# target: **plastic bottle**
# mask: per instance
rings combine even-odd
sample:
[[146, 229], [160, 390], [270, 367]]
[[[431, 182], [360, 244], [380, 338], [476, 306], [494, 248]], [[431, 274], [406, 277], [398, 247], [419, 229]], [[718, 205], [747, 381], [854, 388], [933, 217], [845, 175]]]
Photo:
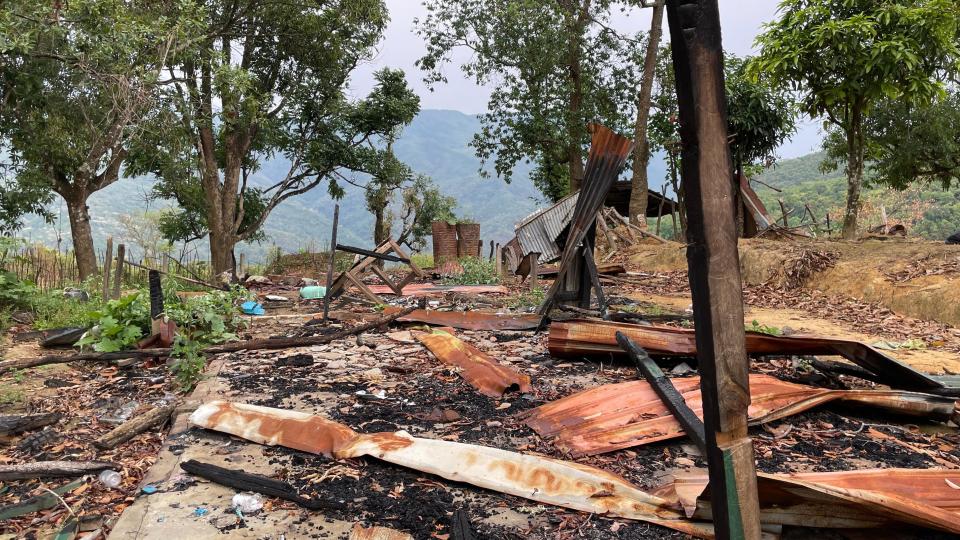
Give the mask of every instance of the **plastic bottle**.
[[246, 514], [249, 514], [257, 511], [263, 508], [263, 501], [261, 496], [257, 493], [246, 492], [242, 493], [238, 493], [233, 497], [232, 502], [234, 508]]
[[115, 471], [107, 469], [102, 471], [99, 475], [98, 478], [101, 483], [108, 488], [115, 489], [120, 486], [122, 479], [121, 475]]
[[307, 286], [300, 289], [300, 296], [304, 299], [319, 299], [324, 297], [326, 293], [326, 287], [322, 286], [315, 285], [313, 286]]

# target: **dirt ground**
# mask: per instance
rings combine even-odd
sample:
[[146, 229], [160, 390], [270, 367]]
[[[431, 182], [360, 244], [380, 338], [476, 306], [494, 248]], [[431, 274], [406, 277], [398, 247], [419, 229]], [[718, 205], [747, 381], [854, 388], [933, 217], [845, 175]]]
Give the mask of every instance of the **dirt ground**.
[[[740, 241], [741, 272], [746, 285], [779, 284], [784, 268], [796, 263], [796, 258], [806, 251], [826, 253], [836, 258], [834, 264], [810, 274], [802, 284], [803, 288], [878, 304], [903, 315], [960, 327], [960, 246], [914, 240], [893, 238], [884, 240], [868, 240], [853, 242], [809, 239], [787, 242], [778, 240], [744, 239]], [[639, 271], [658, 272], [686, 270], [685, 250], [682, 245], [672, 242], [665, 244], [646, 242], [634, 246], [627, 257], [631, 267]]]
[[[575, 512], [434, 477], [369, 458], [334, 460], [280, 447], [267, 447], [188, 425], [187, 414], [202, 402], [220, 399], [321, 414], [363, 433], [404, 430], [418, 437], [458, 441], [571, 460], [517, 419], [520, 412], [594, 386], [636, 378], [634, 368], [600, 359], [563, 360], [549, 355], [545, 333], [501, 331], [456, 331], [456, 335], [502, 363], [530, 376], [533, 389], [527, 393], [510, 392], [499, 399], [485, 397], [413, 339], [402, 324], [325, 344], [279, 351], [243, 351], [211, 358], [205, 378], [183, 402], [169, 428], [152, 430], [111, 452], [99, 453], [89, 447], [89, 439], [110, 429], [98, 418], [113, 405], [131, 398], [146, 406], [174, 390], [163, 365], [60, 365], [0, 376], [0, 396], [8, 396], [4, 414], [57, 410], [67, 418], [55, 427], [62, 438], [41, 448], [45, 459], [109, 459], [122, 463], [123, 484], [111, 491], [91, 479], [83, 492], [64, 495], [64, 505], [0, 523], [0, 538], [39, 538], [54, 532], [71, 513], [99, 516], [99, 536], [122, 539], [212, 538], [348, 538], [354, 524], [385, 526], [421, 538], [449, 539], [454, 512], [466, 512], [477, 538], [590, 539], [649, 539], [686, 537], [658, 526]], [[752, 429], [758, 468], [765, 472], [825, 471], [891, 467], [960, 469], [960, 437], [955, 426], [892, 418], [867, 411], [828, 406]], [[788, 332], [813, 333], [895, 345], [918, 338], [923, 348], [888, 350], [891, 355], [923, 371], [940, 374], [960, 373], [960, 332], [943, 324], [904, 316], [874, 304], [802, 288], [785, 291], [772, 286], [749, 285], [745, 291], [747, 325], [753, 321]], [[707, 465], [697, 449], [684, 438], [575, 460], [616, 474], [649, 491], [671, 481], [674, 474]], [[273, 477], [292, 484], [302, 496], [321, 502], [325, 510], [309, 511], [292, 503], [265, 497], [264, 508], [251, 514], [237, 513], [231, 501], [238, 491], [186, 474], [179, 465], [189, 459]], [[642, 315], [682, 314], [691, 306], [684, 273], [636, 265], [624, 282], [604, 287], [620, 308]], [[245, 337], [286, 336], [305, 332], [315, 306], [281, 306], [252, 321]], [[798, 358], [770, 357], [753, 361], [751, 371], [809, 384], [871, 388], [874, 384], [844, 376], [832, 380], [801, 370]], [[0, 506], [12, 504], [66, 480], [10, 481], [0, 493]], [[0, 448], [0, 462], [9, 463], [38, 458], [19, 448], [20, 437]], [[784, 538], [854, 538], [858, 535], [786, 528]], [[441, 297], [439, 309], [477, 310], [477, 299], [459, 300]], [[42, 354], [33, 342], [7, 350], [6, 357]], [[670, 359], [661, 364], [669, 371], [684, 361], [696, 368], [694, 359]], [[510, 303], [494, 295], [485, 305]], [[917, 533], [917, 538], [945, 538], [937, 534]], [[679, 368], [669, 376], [687, 376], [691, 372]], [[50, 388], [51, 379], [72, 384]], [[416, 300], [399, 298], [396, 305], [409, 305]], [[359, 323], [344, 319], [334, 329]], [[370, 307], [346, 306], [359, 312], [370, 312]]]

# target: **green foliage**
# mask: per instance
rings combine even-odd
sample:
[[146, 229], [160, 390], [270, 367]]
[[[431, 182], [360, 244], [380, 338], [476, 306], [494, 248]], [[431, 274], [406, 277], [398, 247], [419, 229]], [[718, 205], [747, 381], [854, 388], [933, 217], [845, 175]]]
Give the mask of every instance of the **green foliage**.
[[432, 254], [428, 253], [416, 253], [411, 255], [411, 262], [412, 262], [422, 269], [425, 268], [432, 268], [434, 265], [434, 259]]
[[175, 360], [172, 369], [183, 392], [193, 388], [202, 375], [206, 362], [203, 348], [237, 338], [235, 332], [245, 324], [239, 305], [251, 297], [250, 292], [239, 286], [235, 286], [229, 291], [218, 291], [190, 298], [166, 307], [166, 314], [177, 323], [178, 333], [172, 346], [171, 357]]
[[[168, 69], [177, 74], [177, 81], [165, 87], [160, 106], [148, 120], [154, 129], [133, 148], [124, 173], [130, 175], [154, 174], [159, 180], [154, 196], [176, 200], [180, 209], [167, 215], [161, 227], [167, 238], [192, 239], [210, 234], [211, 259], [217, 273], [230, 269], [229, 253], [238, 241], [261, 239], [261, 226], [274, 208], [286, 200], [324, 184], [335, 199], [345, 195], [340, 182], [351, 181], [350, 172], [377, 173], [386, 155], [380, 143], [398, 128], [410, 122], [419, 109], [419, 97], [407, 86], [403, 71], [384, 69], [375, 73], [376, 85], [370, 94], [354, 103], [345, 96], [346, 82], [357, 65], [371, 58], [388, 20], [383, 0], [335, 0], [319, 3], [277, 3], [243, 0], [229, 3], [205, 2], [205, 31], [212, 36], [168, 59]], [[282, 156], [289, 166], [271, 175], [269, 186], [257, 187], [247, 180], [260, 171], [261, 164]]]
[[782, 335], [782, 331], [778, 328], [773, 326], [769, 326], [760, 324], [757, 320], [753, 320], [750, 325], [745, 325], [745, 330], [749, 332], [753, 332], [765, 334], [773, 336], [778, 336]]
[[0, 270], [0, 308], [28, 308], [31, 304], [31, 300], [37, 293], [37, 289], [32, 283], [21, 281], [12, 273], [4, 270]]
[[596, 121], [620, 132], [632, 132], [642, 59], [643, 34], [624, 36], [611, 28], [621, 9], [636, 5], [635, 1], [596, 0], [592, 2], [546, 2], [531, 0], [427, 0], [427, 16], [416, 21], [418, 32], [426, 40], [427, 52], [417, 63], [426, 72], [429, 85], [446, 82], [444, 71], [458, 49], [469, 50], [469, 59], [459, 66], [464, 75], [480, 84], [494, 86], [485, 112], [481, 117], [482, 127], [471, 143], [480, 159], [493, 162], [495, 173], [509, 183], [516, 165], [533, 161], [532, 181], [547, 198], [556, 201], [568, 193], [573, 168], [580, 168], [589, 139], [586, 123]]
[[432, 235], [432, 223], [436, 221], [444, 221], [451, 222], [457, 220], [454, 212], [457, 202], [454, 198], [442, 194], [429, 178], [421, 175], [414, 180], [413, 184], [402, 192], [402, 201], [401, 216], [402, 230], [397, 239], [398, 243], [407, 243], [417, 250], [422, 250], [426, 245], [426, 238]]
[[447, 284], [460, 285], [492, 285], [500, 283], [500, 277], [496, 272], [495, 262], [476, 257], [465, 257], [458, 260], [463, 269], [462, 273], [448, 277], [443, 282]]
[[787, 92], [780, 88], [770, 84], [765, 80], [758, 80], [747, 75], [748, 59], [742, 59], [730, 54], [725, 60], [725, 78], [730, 146], [735, 165], [741, 167], [757, 163], [766, 163], [775, 161], [775, 151], [783, 142], [795, 132], [796, 111], [792, 100]]
[[883, 100], [895, 100], [904, 104], [925, 105], [941, 95], [944, 89], [943, 80], [957, 72], [960, 58], [960, 5], [954, 0], [911, 0], [900, 2], [878, 2], [874, 0], [782, 0], [779, 19], [766, 25], [765, 30], [757, 39], [762, 54], [750, 64], [752, 75], [798, 92], [804, 111], [814, 118], [823, 117], [842, 133], [846, 146], [846, 166], [848, 189], [843, 231], [845, 239], [856, 237], [865, 156], [868, 142], [863, 126], [877, 104]]
[[541, 305], [545, 297], [546, 291], [543, 287], [538, 286], [533, 291], [525, 290], [516, 295], [511, 296], [507, 298], [507, 305], [512, 308], [518, 310], [525, 310], [537, 307]]
[[149, 313], [149, 306], [139, 291], [115, 300], [111, 300], [107, 302], [103, 309], [90, 312], [88, 317], [97, 324], [75, 344], [80, 347], [91, 346], [96, 352], [113, 352], [129, 348], [145, 335], [150, 326]]
[[[867, 143], [866, 156], [868, 172], [872, 183], [903, 190], [915, 182], [938, 185], [948, 191], [960, 178], [960, 86], [952, 85], [943, 96], [938, 96], [929, 104], [914, 104], [901, 100], [883, 99], [873, 110], [865, 122], [864, 129]], [[825, 162], [826, 167], [834, 167], [844, 159], [846, 150], [843, 135], [836, 130], [831, 130], [823, 145], [829, 157]]]

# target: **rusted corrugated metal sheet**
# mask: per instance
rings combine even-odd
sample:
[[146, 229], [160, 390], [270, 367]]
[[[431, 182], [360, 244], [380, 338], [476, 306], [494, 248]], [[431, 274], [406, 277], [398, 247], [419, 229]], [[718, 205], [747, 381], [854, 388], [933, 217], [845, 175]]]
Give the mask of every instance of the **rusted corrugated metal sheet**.
[[545, 299], [539, 310], [540, 315], [546, 316], [565, 281], [564, 277], [578, 254], [582, 243], [595, 222], [598, 213], [611, 187], [625, 164], [634, 144], [630, 139], [619, 135], [604, 126], [591, 124], [591, 147], [584, 170], [584, 176], [580, 192], [560, 259], [558, 275], [546, 294]]
[[498, 363], [481, 351], [446, 332], [435, 331], [432, 333], [416, 332], [412, 335], [422, 343], [440, 360], [446, 364], [461, 368], [461, 375], [469, 383], [487, 396], [499, 398], [508, 390], [518, 390], [522, 392], [531, 392], [530, 377]]
[[[576, 456], [593, 455], [683, 436], [683, 429], [646, 380], [638, 380], [593, 388], [541, 406], [524, 414], [526, 424], [543, 437], [551, 439], [557, 447]], [[867, 405], [927, 419], [948, 420], [955, 411], [955, 402], [950, 398], [897, 390], [834, 390], [789, 383], [767, 375], [750, 374], [751, 403], [748, 412], [751, 424], [760, 424], [787, 417], [829, 402], [838, 401]], [[671, 380], [695, 415], [703, 419], [699, 376]]]
[[[460, 292], [464, 293], [485, 294], [506, 294], [510, 291], [505, 287], [500, 285], [439, 285], [432, 283], [417, 283], [407, 285], [401, 290], [403, 296], [413, 296], [417, 297], [426, 296], [441, 296], [447, 293]], [[368, 288], [376, 294], [389, 295], [395, 294], [392, 288], [386, 285], [369, 285]]]
[[744, 204], [750, 212], [760, 229], [764, 229], [770, 226], [773, 221], [763, 202], [752, 188], [747, 177], [741, 174], [739, 184], [740, 193]]
[[537, 252], [541, 254], [538, 261], [544, 263], [555, 260], [560, 257], [562, 246], [558, 245], [557, 239], [570, 222], [578, 199], [579, 191], [565, 197], [547, 209], [537, 211], [518, 223], [515, 228], [516, 236], [522, 251], [521, 255]]
[[[906, 524], [953, 533], [960, 533], [960, 490], [950, 485], [960, 485], [960, 472], [953, 470], [871, 469], [858, 471], [814, 473], [758, 474], [758, 491], [761, 508], [761, 521], [765, 524], [834, 528], [872, 528]], [[662, 497], [671, 498], [670, 492], [675, 492], [679, 501], [694, 519], [711, 516], [707, 477], [705, 473], [679, 476], [672, 485], [657, 491]]]
[[[588, 321], [574, 321], [551, 324], [548, 345], [551, 354], [555, 356], [578, 357], [597, 355], [626, 356], [615, 339], [616, 331], [622, 331], [633, 341], [653, 355], [696, 356], [695, 330], [670, 327], [633, 325], [629, 324]], [[863, 343], [853, 341], [804, 335], [776, 336], [751, 332], [746, 333], [746, 346], [748, 354], [759, 355], [783, 354], [788, 355], [840, 355], [881, 377], [884, 383], [896, 388], [921, 391], [933, 391], [944, 387], [942, 383]]]
[[[712, 524], [689, 522], [675, 502], [652, 496], [638, 489], [619, 476], [585, 465], [499, 449], [450, 441], [416, 438], [405, 432], [358, 434], [348, 427], [321, 417], [293, 411], [218, 401], [202, 405], [189, 417], [192, 424], [238, 436], [262, 444], [279, 445], [342, 459], [368, 456], [454, 481], [461, 482], [543, 503], [595, 514], [652, 522], [704, 538], [713, 538]], [[304, 443], [309, 440], [317, 441], [312, 445]]]

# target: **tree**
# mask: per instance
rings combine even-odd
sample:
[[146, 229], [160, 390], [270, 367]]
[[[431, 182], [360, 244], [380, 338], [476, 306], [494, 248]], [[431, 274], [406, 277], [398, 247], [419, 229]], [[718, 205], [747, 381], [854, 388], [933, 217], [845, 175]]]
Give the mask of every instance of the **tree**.
[[28, 183], [18, 181], [16, 174], [11, 172], [9, 167], [3, 167], [0, 171], [0, 236], [10, 236], [23, 227], [23, 218], [30, 214], [40, 215], [47, 223], [53, 223], [53, 216], [46, 206], [53, 200], [53, 195], [46, 183]]
[[142, 3], [123, 0], [73, 0], [69, 2], [42, 2], [18, 0], [5, 3], [0, 18], [0, 129], [21, 193], [36, 193], [43, 188], [56, 192], [65, 200], [70, 221], [73, 246], [81, 279], [97, 272], [87, 199], [91, 194], [117, 181], [130, 144], [143, 133], [139, 122], [154, 103], [161, 68], [167, 56], [189, 43], [196, 33], [196, 11], [189, 0], [177, 3], [166, 17], [160, 17]]
[[444, 69], [456, 49], [470, 50], [471, 58], [459, 66], [463, 73], [477, 82], [494, 86], [485, 114], [480, 117], [482, 125], [471, 144], [483, 162], [493, 161], [496, 174], [509, 183], [516, 164], [532, 160], [535, 164], [531, 180], [546, 197], [554, 201], [579, 188], [583, 175], [585, 149], [589, 143], [587, 123], [595, 120], [621, 132], [631, 128], [639, 76], [638, 69], [642, 39], [622, 36], [608, 25], [614, 10], [640, 5], [641, 0], [563, 0], [548, 2], [533, 0], [426, 0], [427, 16], [416, 22], [419, 34], [426, 39], [427, 53], [417, 61], [430, 85], [445, 82]]
[[798, 91], [805, 111], [814, 118], [823, 116], [844, 135], [846, 146], [847, 197], [842, 237], [849, 239], [856, 237], [867, 140], [863, 126], [875, 103], [885, 98], [916, 104], [927, 103], [943, 91], [943, 86], [937, 77], [942, 71], [956, 66], [960, 52], [958, 29], [960, 25], [960, 6], [953, 0], [908, 0], [896, 2], [879, 2], [875, 0], [783, 0], [780, 5], [780, 18], [765, 26], [765, 31], [756, 39], [762, 53], [751, 66], [752, 74]]
[[[175, 198], [182, 206], [169, 228], [209, 236], [212, 269], [217, 274], [234, 269], [233, 247], [239, 242], [256, 238], [269, 214], [282, 202], [325, 183], [332, 197], [343, 197], [341, 182], [345, 171], [368, 171], [383, 158], [384, 149], [371, 144], [412, 120], [419, 108], [419, 98], [410, 90], [401, 71], [383, 70], [377, 73], [377, 85], [370, 95], [356, 103], [348, 101], [344, 91], [349, 75], [360, 62], [370, 59], [386, 25], [387, 13], [383, 0], [332, 0], [325, 2], [263, 2], [259, 0], [209, 1], [204, 17], [213, 37], [169, 61], [169, 68], [178, 80], [164, 95], [165, 105], [156, 118], [157, 138], [142, 146], [127, 174], [153, 173], [161, 181], [156, 194]], [[282, 170], [270, 179], [256, 179], [261, 163], [274, 158], [285, 160]]]
[[397, 238], [397, 244], [406, 243], [416, 251], [421, 251], [425, 246], [425, 239], [432, 234], [432, 223], [436, 221], [452, 221], [456, 219], [454, 212], [457, 202], [453, 197], [443, 195], [437, 187], [427, 177], [420, 175], [415, 178], [412, 184], [403, 190], [402, 195], [401, 214], [399, 219], [401, 231]]
[[634, 139], [635, 145], [632, 158], [632, 180], [629, 212], [631, 221], [642, 227], [646, 228], [646, 213], [649, 195], [649, 183], [647, 173], [650, 154], [650, 145], [648, 135], [649, 114], [652, 103], [652, 92], [656, 73], [657, 55], [662, 35], [662, 23], [665, 10], [665, 0], [655, 0], [652, 5], [653, 10], [652, 19], [644, 56], [642, 83], [637, 98], [637, 117], [634, 130]]
[[[886, 185], [898, 190], [906, 189], [915, 182], [939, 184], [946, 191], [960, 180], [960, 89], [954, 84], [944, 96], [936, 97], [929, 105], [917, 105], [898, 100], [883, 100], [875, 107], [865, 123], [864, 130], [867, 146], [865, 156], [871, 184]], [[829, 132], [824, 144], [828, 155], [823, 167], [834, 169], [843, 156], [844, 146], [841, 133], [834, 130]]]
[[397, 191], [401, 189], [410, 182], [413, 175], [409, 167], [397, 159], [392, 149], [395, 137], [392, 133], [388, 138], [384, 158], [378, 165], [373, 177], [364, 188], [365, 199], [367, 208], [374, 216], [373, 243], [378, 246], [390, 237], [392, 226], [392, 216], [388, 213], [388, 208]]
[[677, 199], [679, 219], [679, 229], [674, 229], [674, 234], [679, 238], [685, 237], [686, 225], [686, 215], [684, 203], [684, 192], [679, 172], [681, 163], [681, 149], [678, 114], [679, 115], [675, 78], [670, 45], [665, 45], [658, 54], [655, 72], [656, 87], [652, 97], [652, 111], [648, 125], [648, 136], [652, 151], [663, 151], [667, 157], [668, 180]]

